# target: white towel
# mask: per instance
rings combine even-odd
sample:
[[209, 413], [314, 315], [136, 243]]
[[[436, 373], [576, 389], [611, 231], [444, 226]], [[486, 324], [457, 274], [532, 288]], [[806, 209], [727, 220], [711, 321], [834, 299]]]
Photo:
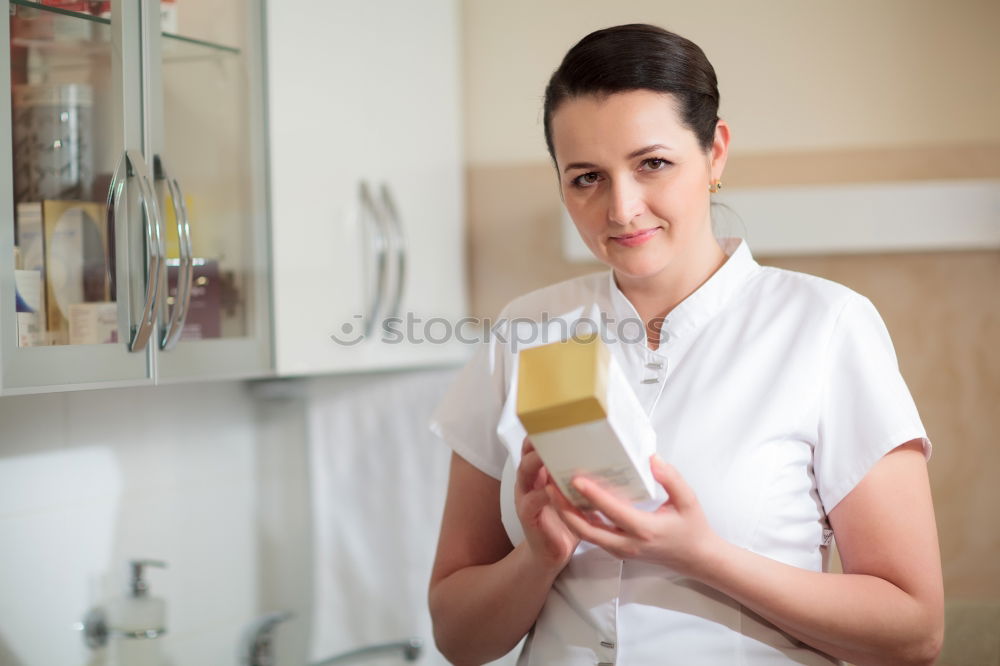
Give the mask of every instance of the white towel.
[[[421, 664], [448, 664], [434, 648], [427, 602], [427, 589], [446, 491], [450, 451], [429, 432], [428, 418], [457, 370], [451, 368], [314, 380], [308, 387], [309, 457], [314, 531], [314, 599], [309, 657], [315, 662], [349, 649], [416, 636], [426, 643]], [[401, 664], [400, 655], [367, 664]]]

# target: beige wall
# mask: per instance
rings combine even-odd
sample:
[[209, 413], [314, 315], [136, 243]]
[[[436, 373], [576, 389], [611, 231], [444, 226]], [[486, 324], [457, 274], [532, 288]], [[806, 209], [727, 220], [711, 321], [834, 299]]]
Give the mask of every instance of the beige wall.
[[539, 109], [545, 83], [567, 49], [590, 30], [626, 22], [653, 22], [679, 33], [698, 43], [713, 63], [720, 81], [721, 114], [733, 126], [733, 153], [789, 151], [866, 146], [898, 146], [1000, 141], [1000, 50], [995, 46], [1000, 17], [1000, 3], [995, 0], [846, 0], [815, 2], [783, 0], [692, 2], [688, 0], [630, 0], [626, 3], [589, 0], [507, 0], [502, 2], [463, 1], [466, 140], [468, 161], [473, 165], [538, 161], [545, 158]]
[[[561, 258], [555, 180], [544, 151], [540, 117], [542, 87], [566, 49], [592, 28], [632, 21], [656, 22], [693, 39], [703, 47], [719, 73], [723, 114], [733, 126], [734, 142], [726, 182], [745, 186], [1000, 177], [1000, 47], [994, 37], [1000, 22], [1000, 4], [995, 0], [942, 3], [919, 0], [804, 2], [793, 0], [690, 2], [651, 0], [613, 3], [584, 0], [506, 1], [464, 0], [464, 18], [470, 265], [474, 314], [493, 317], [504, 302], [520, 292], [601, 267], [596, 264], [570, 264]], [[1000, 599], [1000, 523], [994, 513], [1000, 505], [1000, 446], [995, 445], [1000, 426], [1000, 297], [1000, 251], [981, 251], [780, 258], [757, 257], [761, 262], [834, 279], [870, 297], [883, 315], [893, 337], [903, 371], [937, 451], [930, 465], [949, 599]]]

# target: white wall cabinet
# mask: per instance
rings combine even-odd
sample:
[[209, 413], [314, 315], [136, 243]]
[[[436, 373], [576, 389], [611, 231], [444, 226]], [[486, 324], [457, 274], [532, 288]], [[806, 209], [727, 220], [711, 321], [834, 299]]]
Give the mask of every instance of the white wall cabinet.
[[[394, 368], [452, 362], [463, 358], [470, 348], [447, 334], [467, 311], [465, 286], [458, 7], [454, 0], [358, 0], [350, 1], [285, 0], [267, 3], [267, 15], [274, 332], [277, 374], [285, 376]], [[383, 326], [395, 315], [399, 320], [387, 335]]]
[[[162, 25], [159, 0], [112, 0], [98, 16], [87, 12], [101, 3], [81, 2], [57, 8], [26, 0], [0, 0], [11, 19], [0, 31], [8, 52], [0, 99], [0, 175], [0, 394], [148, 384], [206, 378], [235, 378], [387, 369], [452, 362], [464, 358], [469, 348], [449, 335], [466, 310], [458, 9], [456, 1], [352, 0], [215, 1], [179, 3], [177, 24]], [[38, 170], [75, 172], [73, 179], [39, 184], [23, 177]], [[38, 253], [29, 248], [33, 227], [46, 242]], [[182, 296], [208, 284], [195, 304]], [[272, 197], [268, 232], [268, 173]]]
[[217, 0], [169, 5], [179, 13], [163, 16], [159, 0], [66, 1], [42, 4], [26, 0], [0, 0], [4, 20], [0, 32], [7, 60], [0, 77], [0, 394], [148, 384], [207, 378], [234, 378], [269, 374], [271, 366], [264, 115], [261, 5], [254, 0]]

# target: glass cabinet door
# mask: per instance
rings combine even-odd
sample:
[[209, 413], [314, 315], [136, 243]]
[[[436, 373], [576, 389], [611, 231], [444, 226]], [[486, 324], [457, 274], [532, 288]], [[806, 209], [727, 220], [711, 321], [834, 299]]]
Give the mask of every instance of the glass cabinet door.
[[169, 2], [147, 0], [152, 60], [150, 119], [154, 177], [162, 208], [168, 260], [164, 283], [168, 295], [159, 311], [157, 378], [170, 380], [203, 376], [222, 377], [260, 375], [270, 367], [269, 307], [266, 238], [262, 54], [260, 32], [261, 8], [257, 2], [242, 0], [205, 0]]
[[166, 275], [152, 170], [144, 158], [138, 5], [118, 2], [112, 16], [110, 3], [85, 0], [9, 0], [6, 27], [10, 60], [0, 76], [10, 77], [0, 87], [0, 163], [5, 165], [0, 178], [0, 320], [0, 363], [3, 372], [0, 388], [12, 392], [78, 385], [136, 384], [151, 376], [151, 354], [155, 331], [154, 283], [147, 276]]

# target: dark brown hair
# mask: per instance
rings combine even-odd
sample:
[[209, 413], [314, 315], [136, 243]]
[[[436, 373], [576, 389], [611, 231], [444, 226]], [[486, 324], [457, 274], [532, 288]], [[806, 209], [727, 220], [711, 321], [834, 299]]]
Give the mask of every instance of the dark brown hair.
[[546, 87], [544, 106], [544, 131], [549, 154], [555, 160], [551, 123], [552, 116], [563, 101], [586, 95], [605, 95], [634, 90], [647, 90], [671, 94], [678, 101], [678, 109], [682, 122], [694, 132], [701, 147], [706, 151], [712, 146], [718, 117], [719, 95], [715, 71], [700, 47], [689, 40], [659, 27], [645, 24], [629, 24], [599, 30], [587, 35], [569, 50]]

